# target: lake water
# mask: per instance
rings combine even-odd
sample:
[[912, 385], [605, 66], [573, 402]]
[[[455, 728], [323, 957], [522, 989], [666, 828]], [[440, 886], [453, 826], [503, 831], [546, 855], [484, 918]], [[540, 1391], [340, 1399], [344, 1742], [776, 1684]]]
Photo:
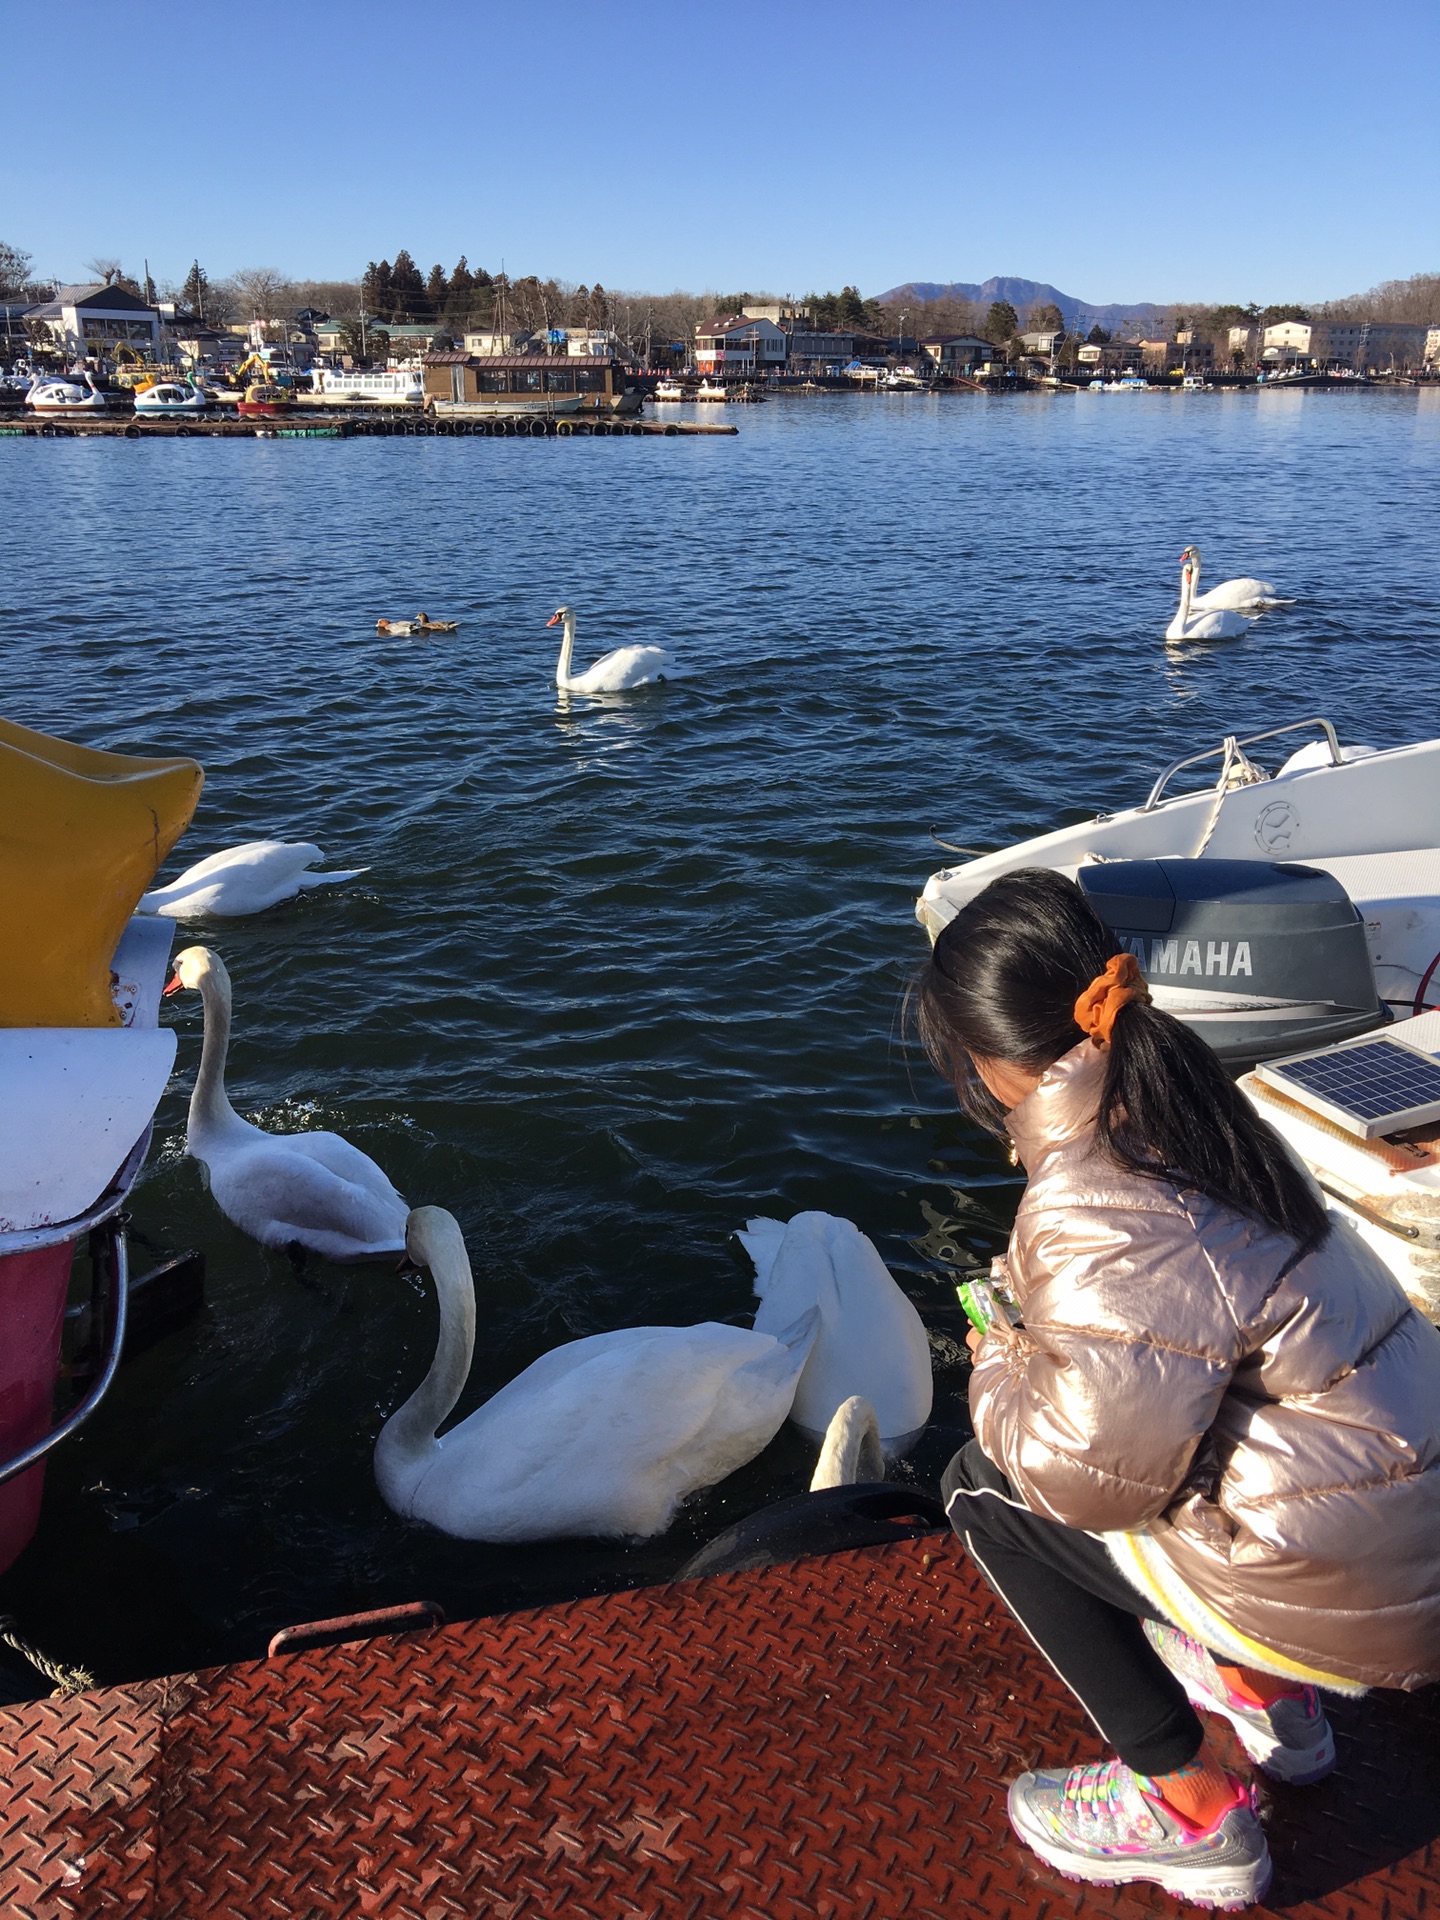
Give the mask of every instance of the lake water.
[[[738, 412], [738, 439], [8, 442], [0, 450], [0, 596], [6, 628], [3, 712], [26, 724], [119, 751], [194, 753], [208, 772], [198, 817], [167, 873], [237, 839], [306, 838], [364, 879], [208, 932], [234, 977], [237, 1019], [228, 1080], [238, 1109], [268, 1127], [334, 1126], [375, 1156], [410, 1200], [448, 1206], [464, 1226], [477, 1277], [480, 1345], [462, 1413], [556, 1342], [617, 1325], [747, 1317], [754, 1303], [730, 1234], [749, 1214], [830, 1208], [865, 1228], [939, 1332], [936, 1420], [907, 1470], [931, 1484], [965, 1433], [965, 1369], [939, 1247], [993, 1250], [1017, 1193], [1001, 1152], [967, 1128], [899, 1044], [898, 994], [924, 946], [911, 906], [945, 839], [981, 849], [1143, 796], [1160, 765], [1223, 736], [1324, 712], [1347, 738], [1386, 746], [1437, 732], [1440, 390], [1328, 395], [797, 397]], [[389, 1515], [370, 1478], [375, 1433], [429, 1364], [436, 1322], [428, 1281], [379, 1267], [293, 1269], [228, 1226], [183, 1154], [185, 1105], [200, 1046], [199, 1000], [165, 1003], [180, 1032], [179, 1067], [132, 1216], [151, 1242], [206, 1251], [207, 1311], [127, 1366], [94, 1424], [53, 1459], [42, 1531], [0, 1593], [45, 1646], [113, 1678], [258, 1653], [279, 1625], [424, 1596], [458, 1616], [661, 1577], [728, 1521], [806, 1483], [813, 1456], [789, 1433], [647, 1547], [573, 1543], [502, 1549], [448, 1540]], [[1182, 546], [1201, 546], [1208, 580], [1256, 573], [1297, 598], [1236, 643], [1166, 647]], [[562, 600], [577, 607], [581, 658], [639, 639], [670, 645], [695, 678], [618, 698], [557, 697], [549, 615]], [[373, 622], [417, 609], [463, 623], [446, 639], [381, 641]]]

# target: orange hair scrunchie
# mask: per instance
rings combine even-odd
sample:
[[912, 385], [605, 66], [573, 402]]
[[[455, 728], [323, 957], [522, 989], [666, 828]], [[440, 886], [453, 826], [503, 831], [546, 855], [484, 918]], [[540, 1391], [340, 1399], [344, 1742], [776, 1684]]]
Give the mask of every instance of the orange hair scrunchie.
[[1076, 1025], [1098, 1045], [1108, 1043], [1111, 1037], [1116, 1017], [1122, 1007], [1134, 1001], [1149, 1003], [1151, 996], [1134, 953], [1125, 952], [1111, 956], [1104, 970], [1076, 1000], [1073, 1011]]

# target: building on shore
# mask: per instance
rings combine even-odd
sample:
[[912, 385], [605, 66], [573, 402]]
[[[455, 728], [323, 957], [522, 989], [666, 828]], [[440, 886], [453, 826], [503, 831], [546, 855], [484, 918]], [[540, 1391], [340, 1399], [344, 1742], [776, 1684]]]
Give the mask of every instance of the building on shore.
[[992, 361], [997, 352], [995, 345], [982, 337], [967, 333], [922, 335], [918, 342], [919, 351], [938, 373], [971, 376], [982, 366]]
[[766, 317], [752, 317], [741, 314], [711, 318], [696, 325], [695, 363], [698, 371], [705, 375], [753, 377], [774, 368], [783, 372], [789, 355], [789, 336], [777, 322]]
[[129, 347], [151, 361], [161, 358], [162, 322], [159, 309], [121, 287], [89, 283], [62, 287], [51, 300], [27, 309], [26, 320], [48, 331], [57, 349], [73, 357], [112, 357], [118, 347]]
[[1263, 365], [1376, 372], [1402, 372], [1424, 366], [1430, 329], [1423, 325], [1342, 321], [1309, 322], [1287, 321], [1265, 327], [1260, 356]]

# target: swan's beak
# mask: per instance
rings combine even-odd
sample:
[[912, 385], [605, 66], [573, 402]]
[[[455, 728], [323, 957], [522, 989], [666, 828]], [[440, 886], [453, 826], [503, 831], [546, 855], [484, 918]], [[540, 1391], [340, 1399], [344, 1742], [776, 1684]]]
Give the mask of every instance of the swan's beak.
[[162, 990], [162, 997], [168, 997], [182, 990], [185, 984], [177, 971], [169, 982]]
[[558, 623], [562, 618], [561, 612], [557, 611], [546, 623], [547, 629]]

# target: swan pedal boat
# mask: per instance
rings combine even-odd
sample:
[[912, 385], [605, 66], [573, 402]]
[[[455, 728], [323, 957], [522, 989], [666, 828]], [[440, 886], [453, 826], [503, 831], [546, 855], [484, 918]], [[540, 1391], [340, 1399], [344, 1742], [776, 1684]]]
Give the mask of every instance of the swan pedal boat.
[[[1345, 1044], [1388, 1023], [1386, 1033], [1440, 1059], [1440, 966], [1440, 738], [1387, 749], [1341, 744], [1329, 720], [1314, 718], [1220, 744], [1177, 760], [1157, 777], [1145, 802], [969, 859], [930, 875], [915, 910], [932, 942], [958, 911], [997, 876], [1024, 867], [1047, 867], [1078, 881], [1102, 907], [1120, 875], [1152, 876], [1151, 900], [1168, 884], [1180, 910], [1206, 895], [1207, 867], [1223, 896], [1225, 877], [1317, 892], [1330, 885], [1332, 932], [1278, 943], [1281, 971], [1267, 981], [1261, 944], [1237, 940], [1193, 941], [1163, 937], [1169, 926], [1159, 921], [1116, 938], [1139, 958], [1155, 1003], [1185, 1021], [1236, 1068], [1337, 1043]], [[1364, 1141], [1280, 1095], [1249, 1071], [1239, 1083], [1325, 1187], [1329, 1204], [1386, 1261], [1408, 1296], [1433, 1317], [1440, 1315], [1440, 1123], [1425, 1136]], [[1338, 973], [1327, 985], [1324, 940], [1357, 955], [1373, 995], [1368, 1007]], [[1269, 773], [1249, 752], [1303, 733], [1317, 734]], [[1179, 776], [1218, 762], [1218, 779], [1198, 790], [1170, 790]], [[1247, 897], [1242, 890], [1222, 905], [1233, 933], [1244, 930]], [[1292, 992], [1283, 974], [1288, 965], [1309, 984]]]
[[191, 417], [203, 413], [212, 402], [208, 392], [189, 381], [157, 382], [135, 392], [134, 407], [137, 415], [166, 417], [171, 416]]

